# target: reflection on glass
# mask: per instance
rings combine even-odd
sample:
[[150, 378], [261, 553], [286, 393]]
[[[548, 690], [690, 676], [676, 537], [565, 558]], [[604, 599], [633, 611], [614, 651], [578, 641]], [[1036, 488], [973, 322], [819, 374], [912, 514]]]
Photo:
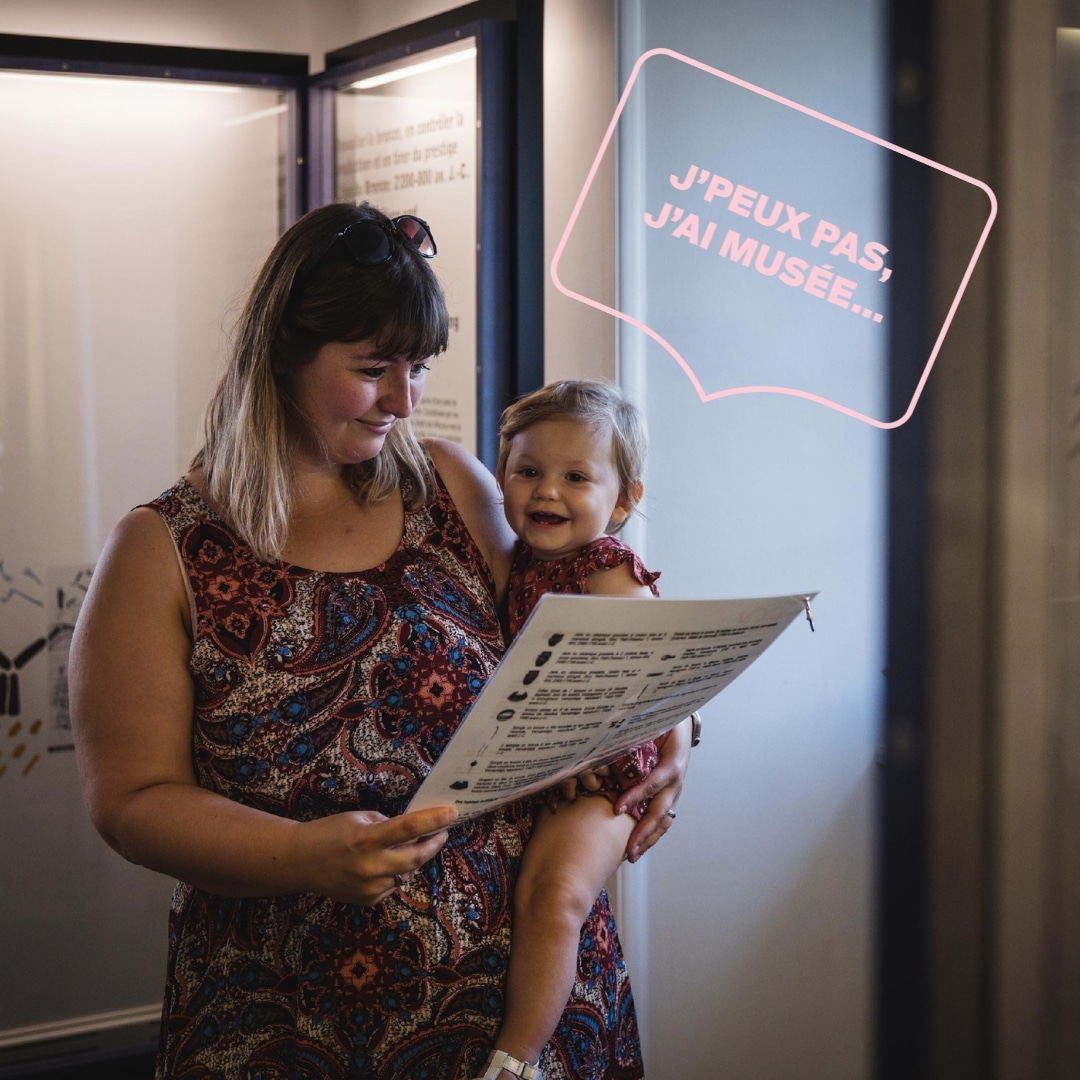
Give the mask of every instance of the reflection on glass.
[[89, 1013], [101, 1028], [139, 1018], [159, 1007], [170, 881], [125, 863], [105, 847], [88, 823], [78, 786], [66, 705], [66, 647], [94, 563], [113, 524], [133, 506], [157, 495], [187, 469], [235, 306], [283, 224], [284, 99], [276, 89], [0, 71], [0, 349], [0, 669], [4, 670], [0, 733], [0, 866], [17, 868], [0, 887], [0, 970], [5, 987], [22, 986], [19, 994], [0, 994], [0, 1046], [74, 1031]]

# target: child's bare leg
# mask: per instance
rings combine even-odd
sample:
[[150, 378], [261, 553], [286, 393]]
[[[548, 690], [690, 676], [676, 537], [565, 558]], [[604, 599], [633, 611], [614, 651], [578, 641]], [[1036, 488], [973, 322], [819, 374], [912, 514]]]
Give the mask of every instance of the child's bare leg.
[[581, 929], [602, 888], [620, 864], [635, 820], [630, 814], [614, 815], [612, 804], [605, 797], [580, 797], [571, 802], [560, 802], [555, 812], [542, 808], [526, 849], [514, 896], [514, 925], [504, 1018], [496, 1045], [521, 1060], [535, 1062], [554, 1032], [573, 988]]

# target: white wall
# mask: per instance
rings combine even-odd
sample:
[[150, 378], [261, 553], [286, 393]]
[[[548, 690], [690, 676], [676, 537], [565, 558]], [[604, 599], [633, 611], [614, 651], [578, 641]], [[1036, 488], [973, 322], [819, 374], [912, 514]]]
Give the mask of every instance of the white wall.
[[311, 57], [311, 71], [322, 71], [324, 53], [361, 37], [361, 23], [355, 0], [227, 0], [95, 0], [0, 0], [0, 33], [6, 33], [165, 45], [307, 54]]
[[[616, 101], [614, 0], [545, 0], [545, 79], [544, 98], [546, 266], [550, 264], [613, 113]], [[545, 295], [545, 377], [549, 381], [565, 378], [612, 378], [615, 374], [615, 323], [578, 304], [572, 303], [556, 290], [548, 274]], [[561, 279], [588, 295], [611, 305], [615, 300], [614, 186], [615, 182], [614, 155], [607, 154], [593, 182], [587, 207], [574, 226], [575, 243], [560, 263]]]

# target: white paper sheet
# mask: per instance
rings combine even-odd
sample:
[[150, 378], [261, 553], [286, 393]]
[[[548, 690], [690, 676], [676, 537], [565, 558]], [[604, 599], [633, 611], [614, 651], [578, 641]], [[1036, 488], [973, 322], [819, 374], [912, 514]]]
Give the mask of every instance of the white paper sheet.
[[679, 600], [548, 595], [543, 596], [410, 805], [410, 810], [453, 804], [464, 819], [550, 786], [592, 764], [598, 764], [673, 727], [731, 683], [798, 615], [806, 613], [813, 593], [771, 598], [712, 600]]

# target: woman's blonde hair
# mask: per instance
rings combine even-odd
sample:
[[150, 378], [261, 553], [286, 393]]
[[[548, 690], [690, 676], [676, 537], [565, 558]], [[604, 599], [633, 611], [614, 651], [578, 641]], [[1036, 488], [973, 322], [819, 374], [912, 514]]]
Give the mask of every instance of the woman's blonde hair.
[[[420, 361], [443, 351], [447, 346], [449, 319], [441, 289], [427, 261], [397, 239], [390, 260], [374, 266], [359, 265], [336, 236], [356, 221], [374, 220], [389, 228], [391, 224], [383, 213], [366, 204], [331, 204], [307, 213], [282, 235], [259, 272], [238, 322], [231, 356], [206, 412], [202, 444], [191, 465], [205, 469], [207, 492], [228, 521], [260, 558], [277, 558], [285, 542], [295, 494], [291, 457], [297, 424], [304, 422], [289, 395], [292, 372], [313, 360], [320, 348], [330, 342], [371, 341], [376, 359]], [[407, 481], [410, 507], [428, 500], [434, 479], [428, 459], [406, 420], [397, 420], [375, 459], [346, 467], [346, 478], [360, 502], [374, 502], [386, 497]]]
[[[610, 433], [613, 460], [619, 479], [621, 494], [636, 507], [645, 471], [647, 448], [646, 426], [641, 412], [613, 384], [596, 380], [564, 380], [547, 385], [520, 398], [505, 409], [501, 417], [499, 432], [500, 442], [496, 473], [501, 484], [514, 437], [537, 422], [557, 420], [574, 420], [584, 424], [594, 431]], [[608, 531], [615, 533], [625, 524], [626, 519], [610, 526]]]

